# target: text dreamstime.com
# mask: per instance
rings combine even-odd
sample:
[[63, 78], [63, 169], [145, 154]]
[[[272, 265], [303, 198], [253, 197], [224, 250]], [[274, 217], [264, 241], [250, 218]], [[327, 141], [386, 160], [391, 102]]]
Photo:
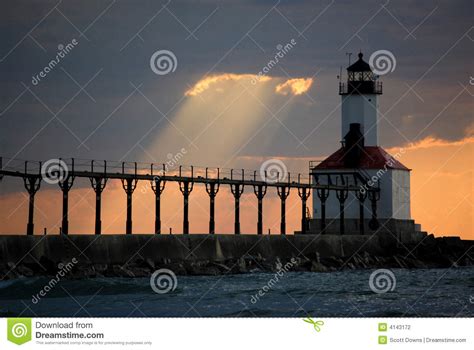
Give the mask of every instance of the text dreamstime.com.
[[84, 330], [90, 330], [94, 328], [93, 323], [89, 322], [46, 322], [37, 321], [35, 324], [36, 331], [35, 334], [36, 339], [104, 339], [104, 332], [84, 332]]

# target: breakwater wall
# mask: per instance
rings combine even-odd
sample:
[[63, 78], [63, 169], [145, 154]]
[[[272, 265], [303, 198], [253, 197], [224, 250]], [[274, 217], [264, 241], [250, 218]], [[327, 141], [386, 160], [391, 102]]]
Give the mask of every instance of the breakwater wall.
[[54, 274], [60, 265], [75, 261], [71, 276], [75, 277], [102, 276], [120, 276], [135, 277], [148, 275], [158, 268], [163, 267], [170, 268], [178, 274], [211, 274], [249, 272], [256, 269], [273, 271], [278, 268], [278, 264], [296, 259], [295, 270], [314, 271], [327, 271], [343, 268], [367, 268], [392, 265], [396, 267], [417, 267], [448, 266], [453, 263], [464, 265], [472, 265], [471, 255], [467, 254], [472, 247], [474, 241], [463, 241], [457, 238], [436, 238], [429, 236], [417, 243], [400, 246], [395, 239], [379, 235], [227, 235], [192, 234], [188, 235], [110, 235], [72, 235], [28, 236], [0, 235], [0, 271], [5, 278], [14, 278], [20, 276], [43, 275]]

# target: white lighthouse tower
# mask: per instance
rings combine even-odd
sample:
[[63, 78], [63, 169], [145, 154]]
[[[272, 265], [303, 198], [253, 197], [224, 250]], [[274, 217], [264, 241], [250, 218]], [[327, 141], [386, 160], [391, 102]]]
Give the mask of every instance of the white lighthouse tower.
[[359, 59], [353, 64], [347, 68], [347, 83], [340, 83], [339, 93], [342, 97], [341, 112], [342, 115], [341, 134], [342, 139], [349, 132], [350, 124], [355, 123], [360, 124], [361, 131], [364, 136], [366, 146], [378, 146], [377, 123], [377, 95], [382, 95], [382, 87], [381, 83], [376, 81], [376, 77], [371, 70], [370, 66], [362, 59], [363, 53], [358, 54]]
[[[399, 236], [416, 231], [410, 212], [410, 170], [400, 162], [404, 152], [398, 153], [394, 156], [389, 155], [379, 144], [377, 129], [378, 106], [377, 99], [382, 93], [382, 84], [372, 71], [369, 64], [363, 60], [363, 54], [359, 53], [358, 60], [347, 68], [347, 82], [340, 82], [339, 93], [342, 99], [341, 114], [341, 133], [342, 145], [337, 151], [315, 166], [310, 165], [310, 170], [315, 182], [322, 184], [333, 183], [340, 183], [343, 177], [351, 179], [355, 173], [380, 189], [380, 197], [377, 203], [377, 216], [380, 226], [369, 225], [372, 214], [372, 208], [369, 200], [361, 201], [356, 192], [350, 190], [341, 207], [341, 198], [333, 192], [321, 202], [321, 195], [315, 190], [313, 194], [313, 218], [310, 222], [310, 233], [340, 234], [343, 227], [344, 234], [368, 234], [375, 231], [388, 231]], [[341, 216], [344, 220], [341, 227]]]

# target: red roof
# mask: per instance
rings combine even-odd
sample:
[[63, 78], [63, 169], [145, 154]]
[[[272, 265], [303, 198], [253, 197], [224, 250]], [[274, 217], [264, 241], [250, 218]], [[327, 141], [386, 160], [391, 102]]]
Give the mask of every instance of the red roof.
[[[382, 148], [377, 146], [365, 146], [363, 152], [361, 152], [361, 156], [359, 168], [366, 169], [384, 169], [385, 167], [389, 169], [396, 169], [409, 171], [411, 170], [394, 158]], [[328, 157], [315, 167], [313, 168], [318, 170], [323, 169], [346, 169], [344, 162], [344, 148], [341, 147], [340, 149]]]

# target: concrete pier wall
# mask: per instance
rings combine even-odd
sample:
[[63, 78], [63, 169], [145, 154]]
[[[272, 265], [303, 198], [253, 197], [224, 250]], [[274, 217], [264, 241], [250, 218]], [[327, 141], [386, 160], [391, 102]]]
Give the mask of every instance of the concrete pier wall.
[[[377, 230], [376, 236], [381, 236], [383, 240], [390, 240], [390, 237], [396, 237], [402, 244], [415, 244], [426, 236], [425, 232], [417, 231], [414, 220], [383, 219], [379, 219], [380, 226]], [[358, 235], [360, 231], [358, 219], [345, 219], [344, 222], [346, 235]], [[339, 235], [340, 231], [340, 219], [326, 219], [326, 227], [325, 232], [330, 235]], [[321, 233], [321, 219], [311, 219], [309, 222], [309, 234], [317, 234]], [[373, 235], [374, 231], [369, 227], [370, 217], [364, 220], [364, 229], [365, 235]]]
[[395, 245], [394, 241], [389, 241], [378, 236], [368, 236], [353, 235], [349, 236], [331, 235], [290, 235], [286, 236], [274, 235], [202, 235], [198, 234], [184, 235], [121, 235], [76, 235], [62, 236], [58, 235], [44, 236], [0, 236], [0, 264], [35, 263], [45, 258], [55, 263], [69, 261], [74, 257], [81, 263], [120, 265], [139, 259], [147, 259], [158, 264], [165, 262], [204, 261], [222, 261], [238, 259], [247, 255], [260, 257], [265, 260], [274, 261], [277, 257], [283, 261], [296, 257], [318, 253], [320, 257], [339, 257], [350, 256], [356, 253], [362, 254], [366, 252], [376, 256], [390, 255]]
[[0, 235], [0, 279], [7, 279], [45, 275], [54, 276], [65, 266], [73, 266], [67, 272], [67, 278], [112, 277], [148, 277], [155, 271], [162, 268], [169, 269], [178, 275], [217, 275], [230, 273], [275, 272], [288, 263], [293, 271], [325, 272], [361, 268], [423, 268], [465, 266], [474, 266], [474, 259], [468, 254], [474, 241], [464, 241], [454, 237], [420, 236], [417, 244], [401, 244], [391, 235], [279, 235], [209, 235], [205, 234], [177, 235], [90, 235], [10, 236]]

